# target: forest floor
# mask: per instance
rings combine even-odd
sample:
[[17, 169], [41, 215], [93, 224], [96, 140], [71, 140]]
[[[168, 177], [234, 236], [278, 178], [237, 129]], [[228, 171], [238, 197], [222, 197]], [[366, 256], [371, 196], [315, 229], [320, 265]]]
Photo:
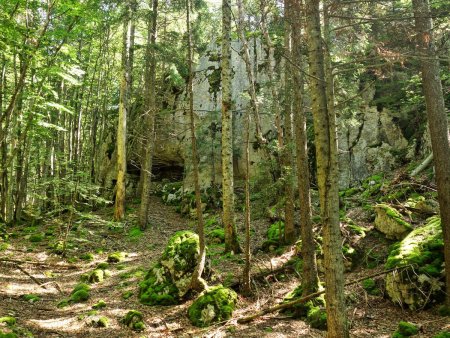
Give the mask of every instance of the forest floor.
[[[225, 337], [325, 337], [326, 333], [312, 328], [306, 323], [278, 313], [268, 314], [244, 326], [236, 323], [237, 318], [251, 314], [260, 309], [279, 303], [300, 281], [295, 273], [269, 274], [263, 281], [255, 284], [256, 292], [252, 298], [239, 297], [237, 309], [230, 321], [201, 330], [191, 325], [186, 312], [193, 299], [177, 306], [151, 307], [140, 304], [138, 298], [139, 284], [149, 267], [157, 261], [169, 238], [175, 231], [193, 228], [192, 222], [176, 213], [175, 208], [163, 204], [158, 197], [152, 197], [151, 228], [141, 233], [135, 229], [137, 204], [127, 209], [127, 221], [119, 226], [112, 222], [112, 208], [105, 209], [89, 216], [74, 219], [74, 228], [70, 231], [68, 257], [64, 258], [52, 252], [48, 245], [51, 235], [41, 241], [31, 242], [35, 228], [23, 225], [21, 229], [14, 228], [9, 240], [9, 247], [0, 253], [0, 316], [14, 316], [17, 321], [13, 329], [19, 336], [31, 337]], [[400, 320], [416, 323], [420, 328], [420, 333], [415, 337], [430, 337], [445, 329], [450, 329], [449, 319], [437, 316], [435, 308], [415, 312], [402, 309], [382, 296], [373, 296], [366, 293], [359, 283], [347, 288], [348, 310], [352, 337], [391, 337]], [[83, 274], [92, 271], [100, 262], [106, 262], [108, 254], [119, 251], [127, 254], [123, 262], [108, 265], [111, 275], [102, 282], [91, 285], [90, 297], [88, 301], [60, 308], [56, 305], [68, 296]], [[243, 259], [239, 254], [223, 259], [218, 251], [216, 258], [212, 260], [217, 282], [230, 283], [241, 275]], [[287, 261], [294, 252], [288, 248], [283, 255], [270, 254], [259, 252], [254, 255], [254, 273], [278, 267]], [[144, 313], [145, 330], [137, 333], [122, 324], [120, 320], [131, 308]], [[38, 230], [51, 234], [55, 229], [64, 230], [66, 217], [50, 219], [42, 224]], [[346, 275], [347, 282], [383, 270], [380, 266], [373, 269], [358, 269]], [[253, 223], [256, 233], [252, 238], [264, 238], [269, 222], [261, 220]], [[109, 318], [109, 326], [105, 328], [95, 325], [99, 315]], [[107, 306], [94, 312], [91, 307], [102, 299]], [[24, 295], [38, 295], [38, 301], [25, 300]], [[8, 332], [9, 328], [0, 325], [0, 331]], [[240, 233], [243, 226], [241, 219], [238, 225]], [[256, 248], [260, 243], [252, 243]], [[86, 253], [93, 253], [89, 258]]]

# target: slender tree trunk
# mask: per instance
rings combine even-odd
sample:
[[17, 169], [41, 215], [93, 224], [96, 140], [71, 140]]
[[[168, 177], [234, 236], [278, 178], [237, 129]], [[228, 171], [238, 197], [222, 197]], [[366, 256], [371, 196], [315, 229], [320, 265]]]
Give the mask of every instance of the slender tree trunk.
[[[293, 86], [292, 79], [292, 68], [290, 62], [285, 62], [285, 74], [284, 78], [285, 82], [285, 92], [284, 133], [284, 139], [285, 143], [282, 149], [282, 170], [285, 182], [284, 191], [285, 189], [285, 242], [291, 244], [295, 242], [297, 238], [297, 234], [294, 224], [294, 195], [292, 171], [293, 171], [292, 144], [292, 90]], [[290, 0], [286, 0], [285, 3], [285, 14], [286, 18], [285, 31], [285, 53], [291, 60], [292, 56], [292, 49], [291, 28], [289, 23], [293, 21], [292, 12], [292, 4]]]
[[130, 53], [133, 48], [131, 35], [132, 31], [132, 26], [131, 22], [132, 18], [132, 0], [128, 0], [126, 4], [123, 29], [124, 29], [123, 36], [122, 67], [122, 71], [120, 89], [119, 113], [117, 135], [117, 172], [116, 193], [114, 213], [115, 220], [123, 220], [125, 213], [125, 195], [126, 165], [127, 161], [126, 152], [127, 128], [127, 116], [129, 109], [129, 102], [130, 84], [132, 67]]
[[186, 11], [187, 17], [186, 17], [188, 41], [188, 84], [189, 106], [190, 126], [192, 150], [192, 157], [196, 206], [197, 226], [197, 231], [199, 238], [199, 245], [200, 249], [198, 262], [193, 274], [191, 282], [191, 287], [196, 290], [201, 291], [208, 287], [207, 286], [206, 282], [201, 278], [204, 268], [206, 256], [205, 245], [204, 226], [199, 178], [199, 160], [195, 130], [195, 120], [193, 104], [194, 96], [193, 90], [192, 43], [192, 39], [190, 19], [191, 5], [191, 0], [186, 0]]
[[225, 252], [232, 252], [237, 253], [241, 251], [237, 238], [236, 228], [234, 221], [234, 193], [233, 160], [232, 112], [231, 91], [231, 67], [230, 63], [231, 53], [231, 0], [222, 0], [222, 42], [221, 73], [222, 95], [222, 105], [221, 109], [222, 117], [222, 189], [223, 211], [223, 220], [225, 236]]
[[245, 130], [245, 195], [245, 246], [244, 250], [245, 256], [245, 263], [243, 271], [243, 292], [247, 295], [251, 295], [251, 279], [250, 275], [251, 263], [250, 236], [251, 219], [250, 198], [250, 113], [248, 108], [246, 113]]
[[237, 0], [238, 10], [238, 17], [237, 28], [240, 40], [242, 44], [243, 59], [245, 64], [249, 86], [250, 99], [252, 108], [255, 118], [256, 139], [262, 144], [266, 143], [266, 140], [263, 138], [260, 124], [259, 107], [257, 100], [256, 83], [253, 69], [252, 64], [250, 58], [249, 48], [247, 39], [245, 35], [244, 21], [244, 17], [242, 0]]
[[145, 134], [143, 138], [143, 148], [142, 155], [143, 159], [141, 169], [141, 177], [142, 185], [139, 221], [141, 228], [147, 227], [150, 202], [150, 196], [152, 169], [152, 158], [154, 150], [155, 126], [156, 104], [156, 85], [155, 81], [156, 77], [156, 48], [158, 0], [152, 0], [152, 10], [148, 26], [146, 54], [145, 93]]
[[446, 271], [446, 306], [450, 308], [450, 193], [450, 153], [449, 132], [447, 116], [445, 109], [442, 87], [440, 77], [439, 62], [435, 48], [433, 34], [433, 24], [428, 0], [412, 0], [417, 35], [418, 49], [421, 57], [420, 61], [421, 63], [423, 90], [425, 98], [430, 133], [433, 152], [441, 220], [444, 238], [444, 252]]
[[[310, 179], [308, 157], [306, 125], [306, 117], [304, 107], [304, 80], [303, 73], [296, 67], [292, 67], [293, 82], [296, 84], [293, 88], [294, 104], [294, 116], [296, 145], [297, 165], [297, 175], [299, 195], [299, 201], [302, 247], [301, 252], [303, 260], [303, 270], [302, 279], [303, 295], [307, 295], [318, 291], [319, 284], [313, 228], [310, 191]], [[302, 39], [301, 32], [303, 20], [301, 17], [301, 0], [292, 0], [292, 7], [293, 17], [297, 19], [292, 21], [292, 62], [302, 68], [304, 64], [302, 56]]]
[[338, 173], [337, 145], [335, 116], [327, 106], [327, 97], [325, 77], [323, 46], [321, 35], [319, 8], [320, 0], [306, 0], [306, 20], [307, 42], [309, 54], [310, 80], [310, 86], [315, 133], [318, 185], [321, 210], [321, 218], [323, 226], [323, 240], [325, 275], [328, 337], [335, 337], [344, 338], [349, 336], [346, 319], [346, 313], [344, 293], [344, 277], [339, 216], [338, 184], [337, 179]]

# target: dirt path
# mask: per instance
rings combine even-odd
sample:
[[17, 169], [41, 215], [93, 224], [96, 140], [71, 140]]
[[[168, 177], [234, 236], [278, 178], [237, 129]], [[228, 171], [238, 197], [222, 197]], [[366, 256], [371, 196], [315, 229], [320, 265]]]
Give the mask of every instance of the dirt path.
[[[24, 337], [88, 337], [96, 338], [109, 337], [307, 337], [324, 337], [326, 333], [311, 328], [302, 321], [289, 319], [279, 314], [267, 316], [247, 325], [237, 325], [235, 319], [222, 326], [214, 326], [204, 330], [193, 327], [186, 316], [187, 308], [192, 301], [176, 306], [164, 307], [151, 307], [141, 305], [138, 300], [138, 284], [148, 269], [158, 258], [165, 246], [169, 237], [176, 231], [189, 228], [193, 225], [155, 197], [152, 201], [151, 222], [152, 227], [142, 233], [136, 230], [136, 210], [129, 207], [127, 221], [119, 226], [111, 221], [111, 210], [100, 212], [93, 217], [81, 217], [69, 238], [72, 245], [67, 260], [53, 253], [48, 247], [48, 242], [56, 239], [45, 237], [42, 242], [33, 243], [29, 241], [30, 227], [23, 227], [10, 242], [10, 248], [0, 253], [0, 310], [0, 316], [10, 315], [17, 319], [15, 332]], [[380, 297], [368, 296], [360, 286], [347, 291], [352, 294], [354, 302], [349, 305], [349, 317], [353, 325], [352, 337], [389, 337], [395, 329], [399, 320], [408, 320], [422, 325], [422, 332], [416, 337], [429, 337], [450, 325], [448, 321], [434, 315], [433, 310], [415, 313], [402, 310]], [[234, 318], [244, 315], [280, 301], [286, 293], [292, 290], [299, 281], [295, 275], [282, 275], [270, 277], [265, 283], [258, 285], [254, 299], [247, 300], [241, 297]], [[60, 308], [56, 305], [68, 295], [84, 274], [93, 270], [99, 263], [107, 261], [108, 254], [119, 251], [126, 253], [125, 261], [109, 265], [110, 276], [101, 283], [92, 284], [88, 301]], [[119, 322], [127, 311], [133, 309], [142, 311], [146, 326], [145, 331], [136, 333]], [[236, 277], [241, 268], [242, 260], [236, 255], [236, 259], [220, 262], [213, 268], [217, 272], [219, 281], [230, 275]], [[254, 258], [266, 267], [271, 258], [273, 265], [286, 259], [257, 254]], [[96, 326], [95, 322], [101, 315], [108, 318], [109, 326], [105, 328]], [[92, 307], [102, 299], [107, 306], [93, 313]], [[28, 301], [23, 297], [30, 294], [38, 296], [39, 300], [35, 302]], [[265, 232], [265, 224], [256, 224], [256, 233]], [[79, 258], [89, 253], [93, 254], [93, 261], [87, 261]], [[58, 225], [52, 221], [44, 224], [44, 230]], [[356, 272], [347, 278], [356, 277]], [[0, 326], [0, 331], [9, 329]]]

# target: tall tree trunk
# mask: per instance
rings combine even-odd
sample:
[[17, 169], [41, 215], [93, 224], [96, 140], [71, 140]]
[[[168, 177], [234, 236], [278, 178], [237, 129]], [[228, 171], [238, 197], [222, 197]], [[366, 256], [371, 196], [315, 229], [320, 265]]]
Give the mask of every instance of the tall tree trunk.
[[191, 287], [196, 290], [201, 291], [207, 288], [207, 284], [201, 277], [204, 268], [206, 256], [205, 245], [204, 225], [202, 209], [202, 205], [199, 178], [199, 160], [195, 130], [195, 121], [193, 104], [194, 96], [193, 90], [192, 43], [192, 39], [190, 19], [191, 5], [191, 0], [186, 0], [186, 16], [188, 43], [188, 86], [189, 106], [190, 126], [192, 150], [192, 158], [196, 207], [197, 225], [197, 231], [199, 238], [199, 256], [196, 268], [194, 271], [191, 282]]
[[116, 192], [114, 214], [115, 220], [121, 220], [124, 218], [125, 210], [125, 194], [126, 166], [127, 162], [126, 151], [127, 129], [127, 116], [129, 109], [129, 100], [130, 84], [132, 67], [131, 52], [133, 50], [131, 33], [132, 35], [132, 26], [131, 22], [132, 18], [132, 4], [133, 0], [128, 0], [126, 3], [123, 28], [122, 72], [122, 76], [120, 86], [120, 92], [119, 113], [117, 135], [117, 173]]
[[420, 55], [423, 89], [425, 99], [434, 160], [442, 229], [444, 237], [444, 250], [446, 277], [446, 306], [450, 308], [450, 198], [450, 155], [449, 132], [447, 116], [445, 109], [439, 66], [439, 60], [435, 50], [433, 34], [433, 25], [428, 0], [412, 0], [417, 34], [418, 48]]
[[309, 54], [310, 80], [310, 86], [314, 124], [316, 148], [318, 186], [321, 211], [321, 218], [323, 226], [323, 241], [326, 293], [328, 337], [335, 337], [344, 338], [349, 336], [346, 319], [346, 312], [344, 294], [344, 277], [339, 216], [338, 175], [337, 142], [335, 117], [332, 110], [328, 110], [325, 76], [323, 45], [321, 35], [319, 8], [319, 0], [306, 0], [306, 20], [307, 42]]
[[152, 158], [154, 150], [155, 125], [156, 105], [156, 54], [157, 20], [158, 0], [152, 0], [152, 11], [149, 19], [147, 36], [146, 59], [145, 86], [145, 101], [144, 105], [145, 113], [145, 135], [143, 139], [143, 148], [142, 155], [143, 159], [141, 169], [141, 179], [142, 183], [141, 200], [139, 219], [140, 227], [143, 228], [147, 227], [150, 202], [150, 194], [152, 170]]
[[250, 113], [248, 108], [246, 113], [245, 130], [245, 195], [245, 245], [244, 249], [245, 257], [245, 263], [243, 271], [243, 292], [247, 295], [251, 295], [251, 279], [250, 275], [251, 263], [250, 236], [251, 219], [250, 198]]
[[260, 123], [259, 110], [259, 106], [257, 101], [256, 84], [254, 73], [251, 61], [250, 56], [249, 48], [247, 39], [245, 35], [245, 29], [243, 7], [242, 0], [237, 0], [238, 10], [238, 17], [237, 28], [240, 40], [242, 44], [243, 55], [243, 59], [245, 64], [247, 76], [249, 84], [249, 88], [250, 98], [252, 108], [255, 118], [256, 139], [262, 144], [267, 143], [263, 138]]
[[310, 180], [307, 145], [306, 118], [304, 107], [304, 79], [302, 71], [304, 62], [302, 56], [302, 38], [301, 34], [302, 24], [304, 20], [300, 20], [301, 16], [301, 0], [292, 0], [292, 7], [293, 17], [297, 19], [292, 21], [292, 62], [299, 67], [292, 67], [293, 82], [296, 84], [293, 88], [294, 104], [294, 114], [295, 132], [297, 163], [297, 175], [299, 195], [299, 201], [302, 247], [301, 252], [303, 260], [302, 279], [303, 295], [311, 294], [318, 291], [319, 284], [313, 228], [310, 191]]
[[230, 63], [231, 55], [231, 0], [222, 0], [222, 42], [221, 73], [222, 95], [222, 108], [221, 106], [222, 120], [222, 182], [223, 220], [225, 236], [225, 252], [232, 252], [237, 253], [241, 251], [237, 238], [236, 229], [234, 221], [234, 188], [233, 165], [233, 142], [232, 127], [231, 76], [231, 67]]
[[[289, 61], [285, 61], [285, 74], [284, 78], [285, 82], [285, 91], [284, 134], [284, 139], [285, 143], [282, 149], [282, 170], [285, 182], [284, 191], [285, 189], [285, 242], [291, 244], [296, 241], [297, 235], [294, 223], [294, 195], [292, 171], [293, 171], [292, 144], [292, 88], [294, 87], [292, 81], [292, 67]], [[289, 23], [293, 21], [292, 12], [292, 4], [290, 0], [285, 0], [285, 14], [286, 18], [285, 33], [285, 53], [290, 60], [292, 57], [292, 50], [291, 27]]]

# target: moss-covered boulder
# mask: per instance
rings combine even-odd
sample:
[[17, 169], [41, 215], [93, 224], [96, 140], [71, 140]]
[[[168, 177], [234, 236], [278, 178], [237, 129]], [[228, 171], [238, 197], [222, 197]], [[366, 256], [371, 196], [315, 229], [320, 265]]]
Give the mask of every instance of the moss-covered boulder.
[[131, 310], [127, 312], [127, 314], [121, 319], [122, 323], [134, 330], [137, 331], [142, 331], [145, 327], [145, 325], [143, 320], [143, 316], [141, 312], [135, 310]]
[[[327, 328], [327, 320], [325, 306], [325, 301], [324, 294], [321, 295], [307, 302], [298, 304], [286, 309], [282, 310], [282, 312], [294, 317], [295, 318], [300, 318], [306, 320], [312, 327], [317, 329], [324, 330]], [[295, 289], [286, 295], [283, 301], [284, 303], [291, 302], [302, 297], [303, 293], [303, 289], [302, 285], [298, 285]]]
[[193, 273], [196, 266], [199, 254], [199, 240], [198, 235], [190, 231], [179, 231], [171, 237], [165, 249], [159, 262], [150, 269], [143, 282], [140, 283], [140, 293], [139, 295], [141, 302], [147, 305], [170, 305], [177, 304], [189, 289]]
[[237, 294], [232, 290], [219, 285], [219, 286], [209, 288], [198, 297], [188, 309], [188, 316], [193, 325], [200, 327], [205, 327], [217, 322], [230, 319], [231, 318], [237, 301]]
[[404, 219], [402, 215], [395, 209], [386, 204], [378, 204], [373, 207], [377, 214], [374, 225], [376, 229], [385, 234], [387, 238], [392, 239], [401, 239], [405, 237], [412, 229], [411, 225], [406, 221]]
[[390, 273], [386, 277], [386, 291], [391, 300], [398, 304], [406, 306], [413, 310], [420, 308], [436, 300], [441, 296], [443, 287], [444, 266], [443, 247], [443, 236], [439, 217], [432, 217], [427, 220], [426, 225], [418, 228], [413, 231], [400, 242], [395, 245], [388, 258], [385, 267], [388, 269], [399, 267], [411, 264], [413, 267], [404, 269], [399, 272]]
[[394, 338], [400, 338], [409, 337], [417, 334], [419, 331], [418, 327], [412, 323], [408, 322], [400, 321], [398, 325], [398, 329], [394, 333], [392, 336]]

